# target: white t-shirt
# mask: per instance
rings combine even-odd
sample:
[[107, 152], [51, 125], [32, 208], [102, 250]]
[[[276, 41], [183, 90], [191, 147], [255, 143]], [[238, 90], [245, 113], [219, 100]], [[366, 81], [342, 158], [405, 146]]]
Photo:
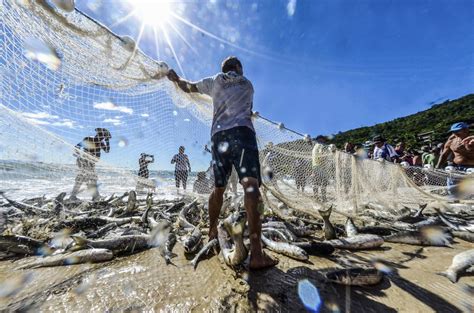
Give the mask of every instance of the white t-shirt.
[[209, 95], [213, 101], [213, 119], [211, 131], [211, 136], [218, 132], [240, 126], [244, 126], [248, 127], [255, 132], [251, 118], [252, 114], [253, 100], [254, 89], [250, 81], [243, 76], [232, 71], [227, 73], [219, 73], [214, 76], [202, 79], [196, 83], [198, 91], [203, 94]]

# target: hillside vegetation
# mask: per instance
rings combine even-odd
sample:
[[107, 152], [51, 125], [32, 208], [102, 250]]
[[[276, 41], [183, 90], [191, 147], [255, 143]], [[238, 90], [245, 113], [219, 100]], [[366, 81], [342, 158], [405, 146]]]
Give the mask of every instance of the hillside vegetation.
[[399, 141], [405, 141], [408, 147], [419, 148], [423, 143], [418, 140], [416, 135], [425, 132], [434, 131], [434, 142], [444, 142], [449, 135], [448, 131], [451, 125], [456, 122], [463, 121], [474, 125], [474, 93], [458, 99], [446, 101], [440, 104], [433, 105], [430, 109], [411, 115], [368, 127], [363, 127], [338, 133], [330, 140], [334, 143], [341, 149], [346, 141], [354, 143], [363, 143], [378, 134], [383, 135], [389, 143], [394, 144]]

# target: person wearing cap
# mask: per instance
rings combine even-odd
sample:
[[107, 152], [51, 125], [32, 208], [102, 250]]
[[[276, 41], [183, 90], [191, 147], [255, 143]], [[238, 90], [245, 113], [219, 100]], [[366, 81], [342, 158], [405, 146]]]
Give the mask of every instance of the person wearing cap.
[[384, 159], [388, 161], [395, 161], [398, 157], [397, 153], [396, 153], [394, 148], [386, 142], [386, 141], [382, 136], [378, 135], [373, 138], [374, 147], [373, 156], [373, 158], [376, 160], [380, 159]]
[[450, 154], [453, 154], [453, 165], [459, 170], [464, 170], [474, 167], [474, 145], [469, 138], [469, 125], [464, 122], [459, 122], [452, 125], [450, 129], [451, 135], [448, 139], [444, 145], [444, 148], [441, 154], [438, 162], [436, 166], [438, 168], [444, 166]]
[[213, 76], [205, 78], [197, 82], [190, 82], [179, 77], [174, 70], [170, 70], [167, 75], [168, 79], [176, 84], [182, 90], [187, 93], [198, 93], [210, 96], [213, 104], [213, 119], [211, 129], [212, 155], [215, 187], [209, 198], [209, 239], [211, 240], [217, 237], [218, 219], [223, 202], [223, 196], [234, 166], [236, 170], [244, 191], [244, 201], [247, 214], [251, 247], [249, 268], [254, 270], [275, 265], [277, 261], [263, 252], [261, 240], [261, 221], [260, 216], [263, 210], [259, 189], [261, 182], [259, 154], [255, 131], [252, 120], [252, 113], [254, 89], [252, 83], [243, 74], [242, 64], [236, 56], [230, 56], [221, 63], [221, 72]]
[[95, 165], [101, 157], [101, 149], [107, 154], [110, 150], [110, 145], [109, 141], [112, 137], [109, 131], [104, 128], [95, 128], [96, 134], [94, 137], [86, 137], [79, 143], [75, 146], [73, 155], [76, 157], [76, 163], [78, 167], [78, 173], [75, 180], [75, 184], [71, 193], [69, 200], [78, 200], [77, 195], [79, 192], [80, 188], [83, 183], [87, 183], [87, 187], [92, 193], [92, 198], [94, 201], [99, 199], [100, 195], [98, 191], [97, 180], [98, 178], [95, 169]]

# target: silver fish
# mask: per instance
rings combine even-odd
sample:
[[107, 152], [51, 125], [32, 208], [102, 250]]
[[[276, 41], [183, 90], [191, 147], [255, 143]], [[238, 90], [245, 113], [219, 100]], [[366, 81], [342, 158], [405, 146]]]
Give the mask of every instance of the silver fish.
[[346, 234], [349, 238], [350, 237], [354, 236], [358, 234], [358, 231], [351, 218], [348, 218], [346, 222], [345, 227]]
[[28, 237], [24, 236], [12, 235], [2, 235], [0, 238], [0, 252], [8, 254], [23, 255], [33, 255], [38, 253], [39, 249], [46, 245], [38, 240]]
[[46, 215], [50, 214], [52, 212], [50, 210], [44, 209], [31, 205], [12, 200], [8, 198], [5, 196], [3, 191], [0, 191], [0, 196], [1, 196], [12, 206], [22, 211], [27, 214], [33, 215], [37, 215], [41, 214]]
[[112, 259], [113, 255], [112, 251], [105, 249], [87, 249], [69, 253], [61, 254], [39, 258], [34, 261], [21, 266], [16, 269], [25, 269], [66, 265], [86, 263], [90, 262], [93, 263], [108, 261]]
[[449, 246], [449, 242], [452, 238], [450, 234], [446, 233], [439, 229], [438, 233], [433, 236], [427, 230], [413, 231], [407, 231], [401, 232], [388, 236], [383, 237], [386, 242], [396, 243], [400, 243], [413, 245], [430, 246]]
[[185, 228], [189, 228], [194, 229], [195, 227], [194, 225], [187, 221], [186, 216], [188, 212], [191, 208], [195, 208], [197, 203], [197, 199], [195, 199], [195, 200], [187, 205], [184, 206], [180, 211], [178, 217], [180, 227], [181, 226]]
[[243, 242], [243, 235], [246, 218], [246, 214], [239, 212], [235, 212], [218, 225], [218, 240], [225, 263], [230, 266], [235, 266], [243, 262], [248, 257], [248, 251]]
[[202, 238], [202, 234], [199, 228], [195, 227], [191, 235], [184, 240], [183, 245], [186, 254], [187, 253], [191, 253], [195, 252], [200, 245], [201, 243]]
[[270, 237], [276, 237], [280, 239], [277, 241], [289, 242], [291, 241], [281, 230], [273, 228], [267, 227], [263, 228], [262, 229], [262, 233]]
[[164, 258], [165, 259], [165, 263], [168, 265], [172, 263], [171, 260], [174, 256], [176, 256], [172, 251], [177, 241], [176, 235], [174, 233], [170, 232], [168, 235], [167, 239], [164, 246], [164, 249], [161, 250], [161, 254]]
[[337, 270], [329, 272], [325, 275], [327, 280], [338, 284], [347, 285], [361, 286], [378, 284], [382, 280], [383, 276], [381, 272], [376, 269], [372, 268], [367, 269], [365, 268], [349, 268], [347, 269]]
[[435, 209], [442, 222], [452, 229], [452, 230], [461, 231], [465, 231], [474, 232], [474, 224], [462, 225], [456, 224], [450, 221], [439, 209]]
[[129, 192], [128, 197], [126, 212], [130, 213], [131, 212], [135, 211], [135, 210], [137, 206], [137, 197], [136, 192], [132, 190], [132, 191]]
[[354, 250], [371, 249], [380, 247], [384, 243], [384, 239], [380, 236], [369, 234], [363, 234], [359, 235], [355, 235], [351, 237], [329, 240], [323, 242], [330, 244], [334, 247], [340, 249]]
[[291, 244], [299, 247], [306, 251], [309, 255], [313, 255], [320, 256], [329, 255], [333, 253], [335, 249], [332, 245], [326, 243], [320, 242], [316, 242], [313, 241], [309, 242], [294, 242]]
[[309, 257], [305, 250], [295, 245], [283, 242], [276, 242], [267, 238], [262, 234], [262, 240], [266, 247], [273, 251], [287, 256], [293, 258], [297, 260], [305, 261], [309, 259]]
[[440, 274], [447, 277], [451, 282], [456, 283], [458, 280], [460, 274], [464, 271], [470, 267], [474, 265], [474, 248], [460, 253], [453, 257], [452, 263], [446, 271]]
[[99, 248], [111, 250], [116, 254], [127, 253], [132, 253], [140, 251], [151, 247], [149, 242], [151, 238], [149, 235], [135, 235], [123, 236], [115, 238], [99, 240], [91, 240], [75, 235], [70, 236], [74, 241], [77, 247], [82, 248]]
[[325, 239], [328, 240], [335, 239], [337, 238], [335, 230], [329, 219], [332, 212], [332, 207], [330, 207], [327, 211], [319, 210], [319, 212], [324, 222], [324, 231]]
[[197, 265], [201, 258], [202, 257], [208, 254], [211, 249], [215, 247], [219, 244], [217, 239], [212, 239], [214, 240], [209, 241], [196, 255], [191, 262], [191, 265], [192, 263], [194, 269], [196, 269]]
[[473, 232], [461, 231], [451, 231], [451, 233], [454, 237], [462, 239], [469, 242], [474, 243], [474, 234]]

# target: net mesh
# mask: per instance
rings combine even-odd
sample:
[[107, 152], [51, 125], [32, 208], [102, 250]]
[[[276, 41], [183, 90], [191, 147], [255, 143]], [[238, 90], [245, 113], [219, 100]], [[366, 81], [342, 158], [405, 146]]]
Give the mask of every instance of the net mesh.
[[[183, 93], [164, 77], [168, 70], [167, 64], [149, 58], [138, 49], [130, 39], [121, 38], [77, 10], [67, 13], [51, 6], [45, 1], [2, 1], [0, 31], [2, 51], [0, 61], [2, 69], [0, 115], [0, 152], [1, 190], [8, 190], [11, 196], [24, 197], [28, 191], [39, 193], [70, 191], [74, 183], [76, 168], [73, 147], [85, 136], [92, 135], [96, 127], [107, 127], [112, 134], [110, 153], [103, 155], [97, 167], [101, 193], [118, 192], [135, 188], [137, 181], [138, 159], [141, 153], [155, 154], [155, 159], [153, 176], [158, 180], [157, 192], [172, 185], [170, 160], [180, 145], [185, 145], [194, 171], [204, 171], [209, 168], [210, 155], [203, 151], [203, 146], [209, 144], [212, 104], [209, 98]], [[356, 212], [369, 203], [377, 203], [380, 207], [396, 214], [405, 206], [412, 206], [436, 200], [450, 200], [447, 180], [457, 181], [463, 177], [457, 173], [397, 165], [357, 157], [325, 145], [317, 145], [308, 137], [286, 129], [283, 124], [270, 121], [255, 114], [254, 121], [259, 144], [264, 184], [263, 189], [274, 205], [279, 201], [296, 210], [311, 212], [329, 202], [339, 211], [347, 213]]]

